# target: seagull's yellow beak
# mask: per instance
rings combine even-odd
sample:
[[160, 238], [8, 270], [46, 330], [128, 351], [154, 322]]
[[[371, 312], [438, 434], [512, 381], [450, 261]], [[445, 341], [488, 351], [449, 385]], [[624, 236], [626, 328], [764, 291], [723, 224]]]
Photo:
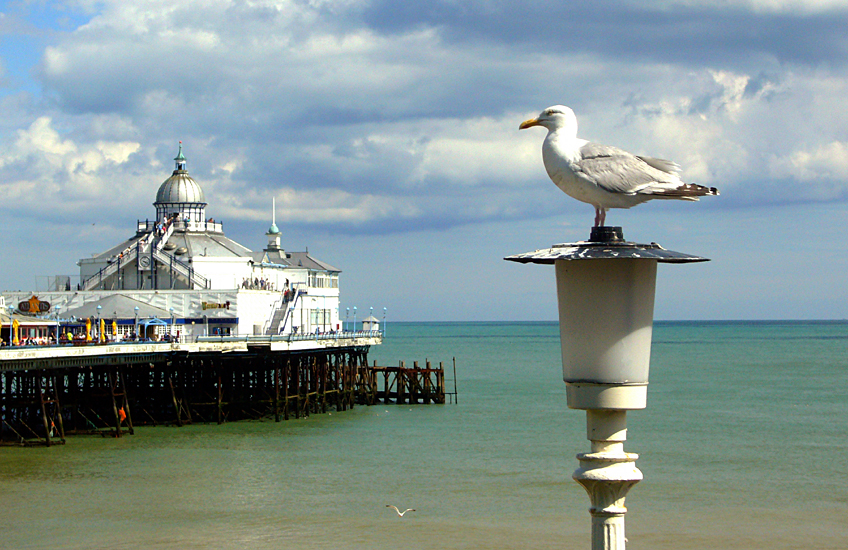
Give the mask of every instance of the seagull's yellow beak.
[[523, 122], [519, 125], [519, 130], [521, 130], [529, 128], [535, 126], [539, 126], [540, 122], [538, 118], [532, 118], [534, 119], [530, 119]]

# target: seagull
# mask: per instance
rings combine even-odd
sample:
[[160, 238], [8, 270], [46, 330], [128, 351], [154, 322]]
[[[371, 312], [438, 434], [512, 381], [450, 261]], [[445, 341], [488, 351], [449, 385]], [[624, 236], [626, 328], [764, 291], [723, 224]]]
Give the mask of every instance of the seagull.
[[519, 126], [519, 130], [541, 125], [549, 130], [542, 147], [543, 162], [550, 178], [563, 192], [576, 199], [593, 205], [595, 209], [595, 227], [604, 226], [606, 211], [610, 208], [628, 208], [652, 199], [673, 199], [697, 201], [700, 196], [719, 195], [718, 189], [684, 182], [679, 178], [680, 166], [671, 161], [635, 155], [615, 147], [591, 142], [577, 138], [577, 120], [573, 110], [560, 104], [545, 109], [535, 118], [524, 121]]
[[417, 511], [414, 509], [407, 509], [402, 512], [395, 506], [393, 505], [387, 505], [385, 506], [395, 510], [399, 517], [403, 517], [405, 513], [412, 511]]

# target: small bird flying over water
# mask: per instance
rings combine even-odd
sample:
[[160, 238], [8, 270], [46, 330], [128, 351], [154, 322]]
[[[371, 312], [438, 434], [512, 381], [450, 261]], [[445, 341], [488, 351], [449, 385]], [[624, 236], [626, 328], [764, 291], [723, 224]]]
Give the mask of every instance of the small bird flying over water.
[[550, 179], [564, 192], [575, 199], [595, 206], [595, 227], [604, 226], [606, 211], [610, 208], [628, 208], [652, 199], [673, 199], [697, 201], [700, 196], [719, 195], [718, 189], [684, 182], [679, 177], [680, 166], [671, 161], [635, 155], [618, 148], [591, 142], [577, 138], [577, 121], [573, 111], [568, 107], [558, 105], [546, 108], [535, 118], [524, 121], [519, 126], [520, 130], [536, 126], [547, 127], [548, 133], [542, 146], [543, 162]]
[[412, 511], [417, 511], [414, 509], [407, 509], [402, 512], [395, 506], [393, 505], [387, 505], [385, 506], [395, 510], [399, 517], [403, 517], [405, 513]]

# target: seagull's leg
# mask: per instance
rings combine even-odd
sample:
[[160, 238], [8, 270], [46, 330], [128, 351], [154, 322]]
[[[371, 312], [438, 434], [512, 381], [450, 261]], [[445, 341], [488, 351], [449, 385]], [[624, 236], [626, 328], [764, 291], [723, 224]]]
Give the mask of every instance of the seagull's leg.
[[606, 210], [605, 208], [601, 208], [600, 211], [600, 226], [604, 226], [605, 222]]
[[597, 207], [595, 207], [595, 214], [594, 227], [598, 227], [601, 222], [601, 211], [602, 210]]

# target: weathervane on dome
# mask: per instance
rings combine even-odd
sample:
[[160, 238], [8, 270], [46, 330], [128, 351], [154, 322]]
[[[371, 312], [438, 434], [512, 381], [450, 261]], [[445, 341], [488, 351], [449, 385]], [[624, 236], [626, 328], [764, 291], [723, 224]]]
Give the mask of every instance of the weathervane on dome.
[[176, 167], [175, 165], [176, 170], [185, 170], [186, 160], [182, 152], [182, 143], [180, 139], [179, 144], [179, 149], [177, 157], [175, 157]]

